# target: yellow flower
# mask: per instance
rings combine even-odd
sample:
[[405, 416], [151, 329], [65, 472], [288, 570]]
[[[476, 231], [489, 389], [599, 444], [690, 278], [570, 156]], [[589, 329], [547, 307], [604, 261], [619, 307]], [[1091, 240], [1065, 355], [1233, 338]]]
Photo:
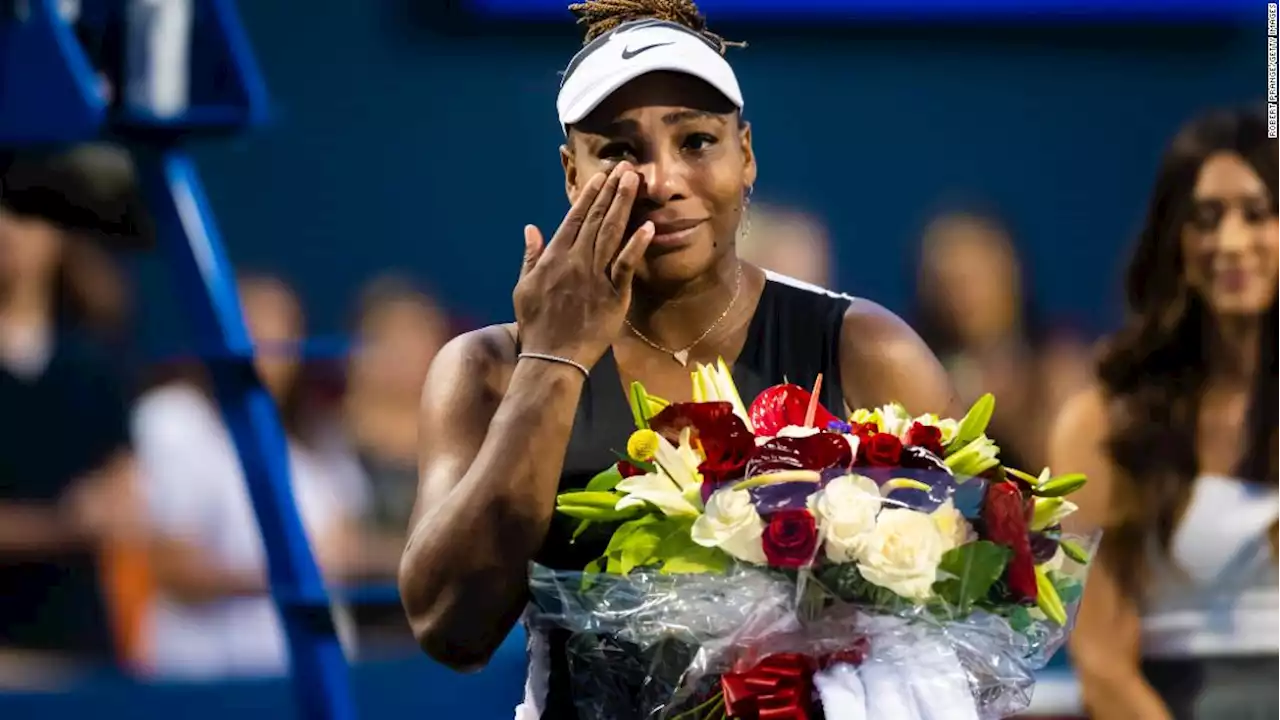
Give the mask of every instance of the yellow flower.
[[702, 478], [697, 469], [701, 459], [691, 445], [691, 433], [687, 428], [681, 435], [679, 447], [674, 446], [664, 438], [655, 434], [657, 444], [654, 456], [655, 472], [623, 479], [617, 484], [616, 491], [625, 495], [617, 502], [616, 509], [621, 510], [651, 504], [667, 515], [679, 515], [694, 516], [699, 514], [701, 502], [700, 490]]
[[630, 458], [646, 462], [654, 459], [659, 443], [659, 435], [651, 429], [641, 429], [632, 433], [627, 442], [627, 453]]

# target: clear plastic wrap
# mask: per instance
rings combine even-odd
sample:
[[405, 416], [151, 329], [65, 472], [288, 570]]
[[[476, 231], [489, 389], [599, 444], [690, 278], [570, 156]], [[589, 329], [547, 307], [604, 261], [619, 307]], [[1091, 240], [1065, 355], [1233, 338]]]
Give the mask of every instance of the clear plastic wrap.
[[529, 628], [553, 637], [579, 718], [594, 720], [994, 720], [1027, 708], [1037, 672], [1066, 640], [1096, 539], [1065, 537], [1061, 522], [1077, 508], [1065, 498], [1086, 483], [1084, 475], [1029, 474], [1000, 464], [998, 446], [984, 434], [995, 400], [985, 395], [959, 420], [907, 413], [901, 405], [855, 410], [845, 422], [821, 408], [812, 392], [787, 384], [767, 388], [746, 409], [723, 362], [697, 368], [693, 404], [656, 401], [634, 383], [631, 400], [637, 425], [618, 464], [603, 471], [582, 488], [558, 494], [557, 511], [580, 521], [576, 532], [596, 556], [581, 573], [533, 568]]
[[[1066, 641], [1088, 566], [1065, 557], [1052, 576], [1067, 610], [1068, 624], [1059, 626], [1033, 606], [996, 604], [961, 608], [935, 602], [922, 605], [874, 591], [857, 579], [851, 565], [832, 565], [789, 571], [740, 564], [726, 574], [662, 574], [643, 570], [621, 575], [557, 571], [535, 565], [530, 575], [533, 609], [528, 618], [531, 632], [565, 629], [570, 634], [565, 648], [578, 717], [596, 720], [703, 720], [713, 718], [825, 718], [829, 720], [987, 720], [1015, 715], [1029, 706], [1036, 673]], [[1097, 538], [1069, 538], [1091, 555]]]

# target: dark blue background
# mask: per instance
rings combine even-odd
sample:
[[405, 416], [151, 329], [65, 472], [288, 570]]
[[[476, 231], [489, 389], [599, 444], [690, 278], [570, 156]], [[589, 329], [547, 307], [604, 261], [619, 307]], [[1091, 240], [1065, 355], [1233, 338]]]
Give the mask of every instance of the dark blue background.
[[[979, 200], [1009, 215], [1031, 270], [1029, 288], [1048, 313], [1100, 331], [1116, 317], [1118, 267], [1141, 218], [1159, 153], [1180, 122], [1207, 105], [1261, 100], [1265, 79], [1264, 23], [1242, 28], [857, 28], [782, 31], [730, 24], [719, 32], [752, 45], [731, 55], [742, 81], [760, 162], [757, 198], [797, 204], [827, 220], [836, 242], [839, 287], [905, 312], [911, 303], [915, 245], [927, 214], [949, 200]], [[509, 319], [511, 287], [522, 251], [521, 226], [531, 221], [551, 230], [566, 207], [557, 148], [562, 138], [553, 114], [558, 73], [581, 41], [575, 29], [470, 26], [445, 30], [403, 8], [355, 0], [315, 0], [303, 9], [291, 3], [247, 2], [241, 7], [277, 103], [276, 125], [247, 140], [211, 142], [197, 153], [233, 259], [243, 265], [283, 271], [300, 286], [318, 333], [342, 330], [353, 293], [368, 276], [390, 267], [404, 268], [434, 285], [450, 308], [481, 323]], [[167, 353], [182, 343], [181, 324], [157, 265], [148, 261], [143, 277], [146, 350]]]
[[[1174, 22], [1208, 18], [1265, 17], [1265, 5], [1247, 0], [1076, 0], [913, 0], [907, 3], [900, 0], [703, 0], [698, 6], [707, 14], [720, 20], [748, 18], [785, 21], [797, 18], [847, 19], [860, 20], [893, 18], [917, 20], [956, 19], [975, 19], [992, 20], [1062, 18], [1105, 20], [1142, 18], [1154, 22]], [[564, 0], [464, 0], [462, 4], [470, 11], [483, 15], [528, 18], [552, 18], [566, 16]]]

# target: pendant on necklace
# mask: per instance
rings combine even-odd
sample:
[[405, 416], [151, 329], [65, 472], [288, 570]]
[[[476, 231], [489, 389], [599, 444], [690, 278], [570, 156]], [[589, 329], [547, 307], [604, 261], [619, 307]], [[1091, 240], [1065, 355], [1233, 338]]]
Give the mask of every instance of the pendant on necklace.
[[689, 353], [689, 349], [684, 350], [676, 351], [672, 353], [672, 357], [683, 367], [687, 367]]

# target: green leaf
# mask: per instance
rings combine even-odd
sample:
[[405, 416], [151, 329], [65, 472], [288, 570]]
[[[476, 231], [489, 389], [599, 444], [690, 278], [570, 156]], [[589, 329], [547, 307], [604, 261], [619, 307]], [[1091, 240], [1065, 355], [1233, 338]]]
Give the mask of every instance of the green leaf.
[[1041, 497], [1060, 497], [1068, 495], [1080, 489], [1087, 481], [1087, 476], [1076, 473], [1055, 477], [1032, 489], [1032, 494]]
[[631, 458], [627, 455], [615, 450], [611, 451], [620, 461], [624, 461], [645, 473], [651, 473], [656, 472], [656, 465], [650, 462], [642, 461]]
[[1026, 482], [1033, 487], [1038, 486], [1040, 481], [1038, 477], [1029, 474], [1025, 472], [1009, 466], [1004, 466], [1005, 472], [1014, 476]]
[[569, 505], [563, 505], [556, 508], [557, 513], [581, 520], [586, 520], [594, 522], [615, 522], [632, 518], [644, 512], [643, 508], [636, 506], [629, 507], [622, 510], [610, 509], [589, 506]]
[[1053, 585], [1056, 589], [1063, 604], [1069, 606], [1081, 599], [1083, 593], [1084, 587], [1083, 583], [1072, 577], [1057, 572], [1048, 574], [1051, 580]]
[[656, 563], [655, 555], [661, 542], [671, 530], [672, 519], [659, 515], [649, 515], [628, 522], [619, 527], [615, 532], [606, 550], [606, 555], [609, 560], [609, 572], [625, 574], [636, 568]]
[[592, 524], [592, 522], [587, 520], [581, 520], [578, 524], [571, 537], [570, 542], [571, 543], [575, 542]]
[[691, 537], [693, 518], [671, 518], [670, 531], [665, 534], [655, 553], [661, 563], [660, 572], [667, 574], [708, 573], [721, 573], [728, 569], [730, 562], [729, 556], [718, 548], [709, 548], [696, 544]]
[[939, 597], [961, 614], [967, 614], [976, 602], [987, 596], [993, 586], [1002, 576], [1011, 553], [1009, 549], [988, 541], [976, 541], [952, 549], [943, 556], [938, 568], [939, 574], [942, 578], [935, 583], [934, 588]]
[[1031, 629], [1036, 622], [1034, 618], [1027, 607], [1019, 605], [1014, 607], [1008, 616], [1010, 622], [1010, 626], [1017, 632], [1024, 633]]
[[1045, 614], [1047, 618], [1060, 626], [1065, 626], [1067, 621], [1066, 609], [1062, 600], [1047, 572], [1040, 567], [1036, 567], [1035, 572], [1037, 591], [1036, 603], [1039, 610]]
[[731, 560], [729, 556], [718, 548], [701, 546], [695, 543], [690, 539], [687, 545], [681, 547], [673, 554], [662, 554], [663, 560], [660, 570], [662, 574], [718, 574], [727, 571], [731, 564]]
[[950, 447], [961, 447], [979, 437], [985, 432], [994, 411], [995, 399], [992, 394], [988, 393], [978, 399], [966, 414], [959, 424], [955, 438]]
[[593, 477], [586, 486], [585, 490], [591, 492], [604, 492], [613, 491], [617, 485], [623, 478], [616, 464], [615, 464]]
[[1089, 553], [1080, 545], [1074, 541], [1064, 539], [1060, 541], [1060, 546], [1067, 557], [1076, 562], [1082, 564], [1088, 564], [1090, 560]]
[[639, 381], [634, 381], [630, 387], [629, 400], [635, 424], [637, 429], [645, 429], [649, 427], [649, 406], [647, 398], [647, 394], [643, 385]]
[[557, 506], [569, 506], [592, 507], [604, 509], [613, 509], [618, 501], [622, 499], [623, 495], [612, 492], [596, 491], [574, 491], [558, 494], [557, 499]]

